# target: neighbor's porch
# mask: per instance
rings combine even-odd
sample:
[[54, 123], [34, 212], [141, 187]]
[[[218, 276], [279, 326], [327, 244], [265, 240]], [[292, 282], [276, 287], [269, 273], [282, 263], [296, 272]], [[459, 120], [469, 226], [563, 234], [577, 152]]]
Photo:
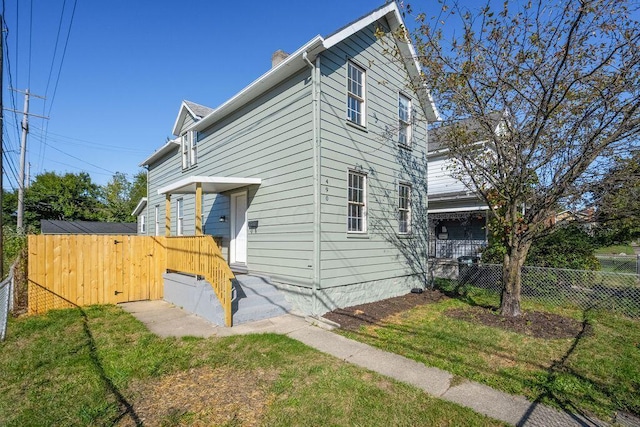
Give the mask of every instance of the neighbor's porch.
[[476, 210], [472, 211], [428, 213], [428, 224], [431, 237], [429, 247], [429, 257], [439, 259], [451, 259], [456, 260], [461, 257], [479, 257], [482, 249], [488, 244], [487, 223], [487, 211]]

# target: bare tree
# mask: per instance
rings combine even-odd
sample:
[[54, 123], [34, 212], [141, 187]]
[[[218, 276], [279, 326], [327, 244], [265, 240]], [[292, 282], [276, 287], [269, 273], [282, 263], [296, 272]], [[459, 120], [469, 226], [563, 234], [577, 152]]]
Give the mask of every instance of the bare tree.
[[[456, 176], [463, 177], [468, 186], [486, 201], [492, 212], [491, 232], [505, 245], [501, 314], [514, 317], [520, 314], [521, 269], [533, 240], [548, 232], [556, 206], [574, 196], [579, 196], [597, 179], [598, 171], [610, 156], [636, 144], [640, 128], [640, 25], [633, 17], [638, 7], [621, 0], [590, 0], [558, 2], [539, 1], [513, 5], [507, 0], [498, 11], [489, 3], [475, 12], [456, 4], [441, 3], [437, 16], [417, 15], [418, 28], [412, 34], [427, 85], [447, 122], [445, 145], [457, 165]], [[504, 119], [496, 131], [495, 112], [504, 113]], [[454, 124], [463, 119], [477, 123], [472, 127]], [[406, 32], [399, 32], [396, 37], [407, 37]]]

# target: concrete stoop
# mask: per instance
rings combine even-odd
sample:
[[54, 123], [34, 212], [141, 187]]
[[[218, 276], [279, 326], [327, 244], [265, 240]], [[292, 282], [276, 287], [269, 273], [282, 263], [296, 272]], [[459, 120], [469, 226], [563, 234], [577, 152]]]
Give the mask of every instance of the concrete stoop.
[[268, 278], [243, 274], [237, 274], [235, 286], [236, 288], [236, 298], [233, 304], [233, 321], [234, 325], [265, 319], [282, 315], [291, 311], [292, 307], [285, 299], [283, 293], [279, 290], [270, 282]]
[[[275, 317], [287, 313], [291, 310], [291, 306], [285, 299], [283, 294], [266, 278], [237, 273], [235, 284], [235, 299], [232, 304], [233, 325], [238, 325], [243, 323]], [[198, 279], [193, 276], [167, 272], [164, 276], [164, 300], [220, 326], [224, 326], [224, 312], [211, 285], [205, 280]]]

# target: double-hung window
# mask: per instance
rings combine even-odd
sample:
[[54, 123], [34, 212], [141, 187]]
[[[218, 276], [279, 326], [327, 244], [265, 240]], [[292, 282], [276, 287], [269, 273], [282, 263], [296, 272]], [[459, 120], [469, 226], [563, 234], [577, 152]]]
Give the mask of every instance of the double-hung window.
[[407, 146], [411, 146], [411, 116], [412, 112], [411, 109], [412, 105], [410, 98], [407, 97], [399, 93], [398, 118], [398, 142], [403, 145]]
[[184, 216], [183, 207], [183, 200], [184, 199], [180, 198], [176, 200], [176, 235], [178, 236], [182, 236], [183, 234], [183, 220]]
[[359, 172], [349, 171], [348, 176], [348, 201], [347, 224], [347, 232], [366, 232], [366, 175]]
[[361, 68], [350, 62], [347, 62], [347, 117], [349, 121], [361, 126], [365, 126], [365, 118], [366, 114], [365, 105], [365, 71]]
[[197, 132], [193, 131], [190, 131], [181, 136], [182, 169], [187, 169], [193, 166], [197, 163]]
[[403, 234], [407, 234], [411, 232], [411, 186], [406, 184], [399, 184], [398, 189], [398, 223], [399, 227], [398, 229], [399, 233]]
[[146, 232], [146, 215], [142, 214], [141, 216], [140, 214], [140, 230], [141, 234], [145, 234]]

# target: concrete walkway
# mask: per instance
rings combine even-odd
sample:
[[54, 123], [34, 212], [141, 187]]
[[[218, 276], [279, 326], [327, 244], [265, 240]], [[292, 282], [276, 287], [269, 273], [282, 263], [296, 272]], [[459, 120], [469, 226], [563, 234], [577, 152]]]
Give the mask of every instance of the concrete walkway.
[[313, 322], [290, 314], [236, 326], [232, 328], [220, 327], [164, 301], [144, 301], [122, 304], [121, 307], [144, 323], [150, 331], [162, 337], [175, 336], [197, 336], [201, 337], [226, 336], [255, 333], [274, 333], [283, 334], [302, 342], [318, 350], [359, 366], [417, 387], [434, 396], [472, 409], [477, 412], [514, 425], [523, 426], [607, 426], [601, 421], [559, 411], [541, 404], [529, 401], [523, 397], [507, 394], [478, 383], [467, 381], [456, 381], [452, 386], [453, 375], [443, 370], [429, 367], [399, 355], [383, 351], [362, 343], [349, 339], [320, 327]]

